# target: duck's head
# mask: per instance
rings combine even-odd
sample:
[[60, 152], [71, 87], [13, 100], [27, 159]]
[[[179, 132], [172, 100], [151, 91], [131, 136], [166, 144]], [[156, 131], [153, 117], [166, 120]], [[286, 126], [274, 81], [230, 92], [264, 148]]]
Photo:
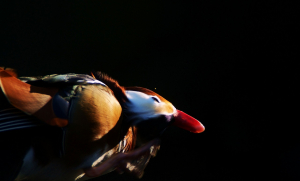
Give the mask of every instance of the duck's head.
[[145, 139], [149, 140], [160, 136], [165, 129], [169, 126], [176, 126], [178, 127], [194, 133], [200, 133], [205, 130], [204, 126], [196, 119], [181, 111], [176, 109], [170, 102], [161, 96], [154, 92], [148, 89], [139, 87], [126, 87], [126, 93], [128, 100], [125, 104], [126, 113], [127, 121], [129, 121], [131, 125], [135, 125], [138, 130], [138, 134]]

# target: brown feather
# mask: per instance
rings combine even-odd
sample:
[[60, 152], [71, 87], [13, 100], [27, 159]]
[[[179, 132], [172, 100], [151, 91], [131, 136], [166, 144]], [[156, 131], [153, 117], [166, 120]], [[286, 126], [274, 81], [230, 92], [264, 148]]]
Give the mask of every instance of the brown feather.
[[18, 77], [17, 72], [15, 69], [3, 67], [0, 67], [0, 70], [4, 70], [12, 76], [14, 77]]
[[122, 149], [122, 153], [123, 152], [125, 153], [130, 151], [134, 149], [135, 148], [136, 140], [136, 127], [130, 127], [128, 130], [128, 131], [123, 140], [127, 141], [126, 142], [125, 145]]
[[122, 106], [122, 103], [128, 101], [128, 99], [126, 95], [124, 87], [119, 85], [119, 83], [115, 80], [110, 77], [106, 74], [99, 71], [95, 72], [92, 72], [91, 75], [95, 78], [101, 81], [107, 85], [113, 92], [116, 98]]

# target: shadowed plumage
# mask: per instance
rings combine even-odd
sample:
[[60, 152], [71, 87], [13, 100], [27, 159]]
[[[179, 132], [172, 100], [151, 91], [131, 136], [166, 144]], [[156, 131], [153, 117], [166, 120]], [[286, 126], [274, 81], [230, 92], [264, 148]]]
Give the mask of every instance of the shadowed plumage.
[[[197, 120], [178, 110], [168, 101], [153, 91], [139, 87], [123, 87], [115, 80], [100, 72], [94, 72], [90, 75], [80, 74], [67, 74], [17, 78], [16, 72], [9, 69], [0, 68], [0, 83], [1, 89], [0, 98], [1, 104], [0, 109], [0, 129], [1, 141], [6, 145], [9, 141], [5, 138], [25, 131], [25, 140], [14, 137], [15, 143], [22, 142], [23, 146], [18, 157], [14, 159], [14, 166], [6, 167], [7, 162], [0, 163], [1, 168], [7, 169], [7, 174], [1, 177], [10, 180], [58, 180], [86, 180], [92, 177], [97, 177], [114, 170], [130, 173], [141, 177], [145, 168], [151, 157], [155, 155], [159, 147], [159, 137], [167, 127], [173, 125], [197, 133], [204, 131], [203, 125]], [[15, 126], [15, 122], [29, 127], [23, 128]], [[13, 158], [16, 151], [9, 155]], [[5, 129], [9, 126], [10, 130]]]

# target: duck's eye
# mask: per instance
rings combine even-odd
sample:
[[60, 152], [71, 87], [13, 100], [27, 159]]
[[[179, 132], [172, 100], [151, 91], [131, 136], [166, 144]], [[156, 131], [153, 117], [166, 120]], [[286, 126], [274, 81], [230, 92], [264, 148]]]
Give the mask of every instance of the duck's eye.
[[159, 98], [157, 96], [153, 96], [152, 99], [159, 103], [161, 102]]

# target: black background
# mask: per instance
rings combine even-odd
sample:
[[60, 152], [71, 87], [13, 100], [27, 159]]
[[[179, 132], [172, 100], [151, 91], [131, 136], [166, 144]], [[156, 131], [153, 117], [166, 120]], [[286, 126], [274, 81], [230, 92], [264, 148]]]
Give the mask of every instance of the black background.
[[[170, 128], [163, 137], [161, 149], [156, 157], [151, 160], [141, 180], [267, 180], [275, 179], [282, 180], [299, 180], [300, 152], [297, 123], [299, 119], [299, 90], [296, 89], [299, 83], [299, 51], [296, 36], [299, 32], [296, 19], [296, 6], [288, 2], [270, 1], [185, 1], [181, 0], [165, 1], [87, 1], [27, 1], [0, 3], [1, 10], [0, 22], [1, 34], [0, 65], [17, 69], [20, 76], [41, 75], [60, 73], [88, 73], [92, 70], [100, 70], [117, 79], [122, 86], [141, 86], [154, 90], [172, 102], [176, 107], [201, 121], [206, 127], [206, 132], [199, 134], [194, 134], [175, 128]], [[131, 176], [112, 173], [102, 177], [103, 180], [134, 180]]]

